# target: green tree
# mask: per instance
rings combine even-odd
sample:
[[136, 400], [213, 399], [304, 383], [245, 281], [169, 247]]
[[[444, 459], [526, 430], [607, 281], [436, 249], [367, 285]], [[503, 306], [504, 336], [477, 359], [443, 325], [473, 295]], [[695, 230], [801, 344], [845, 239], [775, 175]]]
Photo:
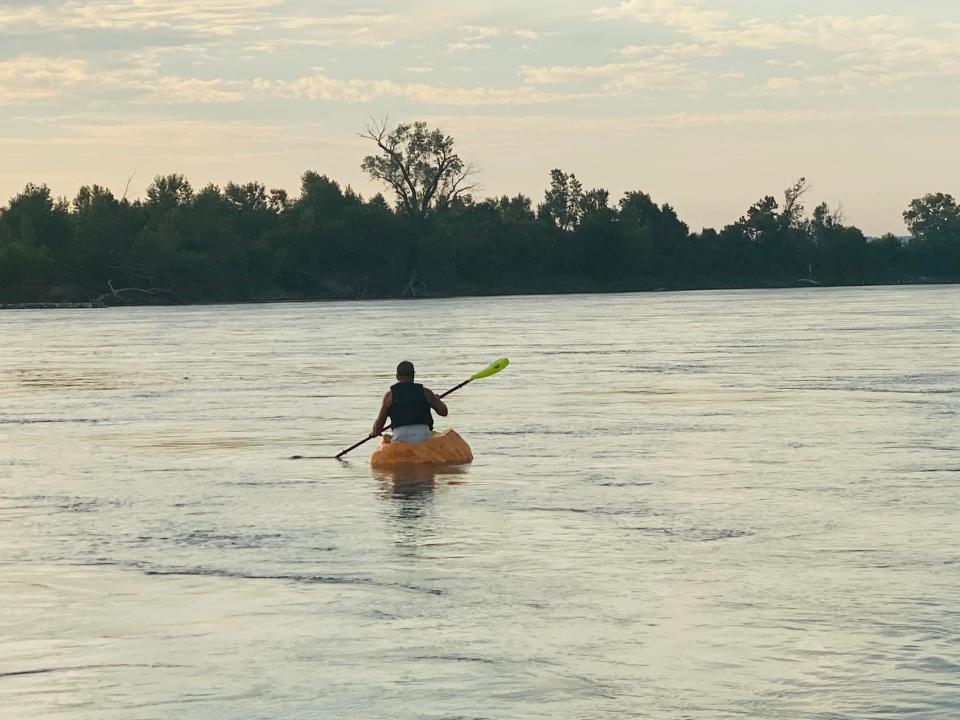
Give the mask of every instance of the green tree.
[[130, 234], [126, 229], [124, 213], [130, 206], [121, 204], [109, 189], [94, 185], [81, 187], [73, 202], [76, 239], [72, 263], [76, 270], [79, 285], [87, 296], [98, 296], [106, 290], [110, 281], [115, 280], [125, 285], [131, 280], [130, 255], [132, 251]]
[[[147, 198], [143, 205], [147, 218], [144, 228], [135, 238], [133, 260], [139, 274], [157, 286], [170, 290], [189, 300], [202, 299], [205, 285], [201, 279], [204, 269], [202, 251], [198, 247], [197, 233], [191, 230], [190, 210], [194, 197], [193, 187], [183, 175], [177, 173], [156, 177], [147, 189]], [[205, 188], [203, 202], [209, 202], [220, 191], [214, 186]]]
[[868, 265], [878, 277], [884, 280], [889, 280], [897, 277], [900, 272], [906, 267], [906, 250], [903, 240], [892, 233], [887, 233], [877, 239], [867, 243], [867, 251], [869, 256]]
[[67, 261], [71, 248], [73, 236], [71, 229], [68, 204], [64, 199], [55, 199], [47, 185], [28, 184], [23, 191], [13, 198], [0, 214], [0, 294], [15, 300], [59, 300], [71, 295], [70, 284], [73, 280], [73, 269]]
[[559, 229], [565, 231], [572, 231], [579, 223], [583, 213], [583, 186], [573, 173], [566, 173], [559, 169], [553, 169], [550, 174], [550, 187], [546, 190], [543, 203], [538, 207], [538, 216], [541, 220], [552, 224]]
[[808, 227], [815, 248], [814, 259], [810, 264], [810, 276], [816, 275], [832, 282], [863, 282], [869, 272], [867, 239], [858, 228], [844, 226], [842, 212], [838, 209], [832, 211], [826, 203], [822, 203], [815, 208]]
[[688, 256], [689, 227], [680, 220], [673, 208], [669, 204], [657, 205], [648, 193], [638, 192], [627, 192], [619, 203], [619, 222], [624, 241], [621, 263], [632, 275], [637, 276], [640, 287], [659, 286], [676, 281], [694, 272], [694, 260]]
[[377, 147], [377, 153], [365, 156], [360, 166], [372, 178], [386, 183], [394, 192], [399, 209], [412, 225], [412, 232], [407, 235], [408, 277], [402, 294], [417, 294], [419, 251], [425, 235], [428, 231], [427, 222], [436, 214], [445, 210], [457, 201], [467, 199], [476, 186], [471, 180], [476, 171], [472, 164], [465, 162], [456, 151], [454, 139], [438, 129], [430, 129], [424, 121], [392, 127], [385, 120], [367, 125], [361, 136], [371, 141]]
[[809, 189], [806, 179], [802, 178], [784, 192], [784, 202], [782, 207], [773, 196], [766, 196], [749, 208], [747, 214], [731, 226], [725, 228], [721, 235], [746, 261], [750, 274], [756, 278], [765, 277], [768, 281], [781, 282], [792, 282], [810, 271], [812, 256], [812, 244], [801, 198]]
[[82, 186], [71, 203], [55, 197], [45, 185], [30, 185], [0, 209], [0, 300], [18, 302], [88, 300], [117, 287], [108, 302], [193, 301], [330, 297], [352, 298], [422, 293], [428, 279], [431, 291], [449, 294], [776, 285], [812, 278], [827, 284], [960, 278], [960, 209], [952, 196], [940, 192], [915, 199], [903, 215], [912, 233], [909, 241], [890, 235], [868, 240], [858, 228], [846, 225], [840, 212], [820, 203], [808, 216], [802, 201], [808, 185], [802, 178], [779, 197], [763, 196], [737, 221], [717, 232], [709, 228], [693, 234], [669, 204], [657, 204], [646, 192], [628, 192], [615, 204], [604, 188], [586, 190], [574, 174], [554, 169], [542, 203], [535, 209], [527, 196], [501, 196], [474, 202], [469, 192], [468, 169], [456, 156], [451, 138], [420, 124], [381, 129], [379, 155], [368, 156], [367, 168], [394, 188], [394, 204], [378, 194], [367, 200], [320, 172], [305, 172], [297, 198], [255, 182], [208, 185], [197, 192], [182, 174], [155, 177], [142, 202], [116, 198], [107, 188]]
[[953, 242], [960, 241], [960, 208], [952, 195], [941, 193], [934, 193], [912, 200], [909, 207], [903, 214], [904, 219], [911, 234], [916, 241], [923, 243]]
[[191, 185], [182, 174], [171, 174], [164, 176], [156, 176], [147, 190], [147, 206], [156, 208], [162, 211], [168, 211], [188, 204], [193, 196], [193, 190]]
[[960, 207], [952, 195], [941, 193], [934, 193], [913, 200], [903, 216], [912, 237], [911, 250], [915, 256], [918, 269], [925, 273], [940, 277], [953, 277], [960, 273]]

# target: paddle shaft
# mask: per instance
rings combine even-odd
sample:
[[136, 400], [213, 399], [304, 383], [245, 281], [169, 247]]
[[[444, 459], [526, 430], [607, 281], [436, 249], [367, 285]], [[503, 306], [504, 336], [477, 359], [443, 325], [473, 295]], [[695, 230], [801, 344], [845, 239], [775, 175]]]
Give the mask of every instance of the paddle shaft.
[[[347, 448], [333, 457], [339, 460], [344, 455], [366, 443], [375, 436], [369, 436]], [[439, 396], [440, 399], [444, 398], [463, 387], [472, 381], [472, 378], [465, 381], [448, 390]], [[392, 428], [392, 424], [389, 424], [384, 427], [384, 431], [388, 430]]]

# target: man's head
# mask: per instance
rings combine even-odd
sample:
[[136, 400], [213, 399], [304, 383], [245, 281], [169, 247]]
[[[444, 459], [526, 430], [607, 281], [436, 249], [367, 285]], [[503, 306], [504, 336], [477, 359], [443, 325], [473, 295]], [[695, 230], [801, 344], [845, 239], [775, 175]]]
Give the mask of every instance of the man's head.
[[413, 363], [409, 361], [403, 361], [398, 364], [396, 371], [396, 376], [398, 380], [403, 381], [408, 380], [413, 381], [415, 374], [415, 369]]

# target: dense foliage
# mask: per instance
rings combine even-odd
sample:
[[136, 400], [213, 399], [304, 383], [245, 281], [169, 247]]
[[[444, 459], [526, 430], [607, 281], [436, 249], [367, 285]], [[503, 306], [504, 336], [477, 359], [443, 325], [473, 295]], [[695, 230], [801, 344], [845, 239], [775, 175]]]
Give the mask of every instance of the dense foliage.
[[297, 199], [257, 183], [208, 186], [196, 192], [181, 174], [155, 178], [143, 200], [118, 199], [107, 188], [83, 187], [72, 202], [53, 197], [47, 186], [29, 185], [0, 211], [0, 302], [192, 302], [234, 300], [388, 297], [403, 294], [477, 294], [882, 283], [960, 279], [960, 209], [952, 196], [937, 193], [913, 201], [904, 216], [912, 237], [904, 241], [890, 234], [872, 241], [822, 204], [808, 215], [803, 208], [804, 180], [786, 191], [783, 201], [767, 196], [751, 206], [743, 217], [724, 228], [693, 233], [668, 204], [658, 204], [644, 192], [629, 192], [614, 205], [605, 189], [584, 190], [574, 175], [555, 170], [541, 204], [523, 196], [474, 200], [467, 194], [455, 196], [435, 211], [415, 217], [377, 195], [367, 200], [323, 175], [306, 172]]

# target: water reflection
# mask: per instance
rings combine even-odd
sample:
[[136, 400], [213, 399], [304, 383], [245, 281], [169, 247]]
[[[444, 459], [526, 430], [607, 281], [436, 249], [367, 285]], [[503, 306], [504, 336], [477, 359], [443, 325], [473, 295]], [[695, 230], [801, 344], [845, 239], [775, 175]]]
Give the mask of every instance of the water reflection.
[[416, 504], [432, 502], [434, 491], [462, 484], [468, 471], [467, 467], [455, 465], [406, 465], [389, 468], [373, 469], [374, 476], [380, 481], [383, 497]]
[[445, 491], [452, 487], [463, 483], [468, 470], [462, 466], [424, 465], [406, 465], [392, 468], [373, 470], [374, 476], [380, 481], [382, 498], [391, 501], [390, 513], [397, 525], [397, 532], [403, 542], [415, 542], [433, 534], [433, 523], [430, 519], [434, 506], [436, 493]]

